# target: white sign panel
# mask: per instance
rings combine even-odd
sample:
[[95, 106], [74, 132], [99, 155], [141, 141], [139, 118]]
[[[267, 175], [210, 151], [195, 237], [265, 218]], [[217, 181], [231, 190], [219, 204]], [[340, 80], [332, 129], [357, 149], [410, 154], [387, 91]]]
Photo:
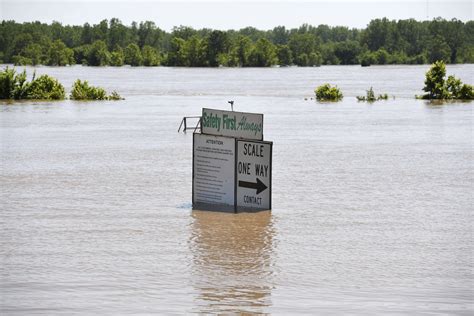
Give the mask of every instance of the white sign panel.
[[227, 111], [203, 108], [202, 112], [201, 129], [202, 133], [205, 134], [251, 139], [259, 140], [263, 140], [263, 114]]
[[235, 139], [231, 138], [193, 133], [193, 205], [200, 203], [212, 204], [235, 205]]
[[236, 199], [237, 207], [244, 208], [267, 209], [271, 209], [271, 182], [272, 160], [272, 142], [268, 142], [248, 140], [237, 140], [237, 160], [236, 169], [237, 177], [236, 181], [237, 189]]

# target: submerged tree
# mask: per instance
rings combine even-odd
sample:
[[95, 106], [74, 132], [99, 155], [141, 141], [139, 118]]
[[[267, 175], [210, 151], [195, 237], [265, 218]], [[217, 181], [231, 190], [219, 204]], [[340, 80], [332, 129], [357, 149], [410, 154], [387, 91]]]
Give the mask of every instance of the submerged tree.
[[47, 75], [43, 75], [37, 78], [33, 75], [33, 80], [29, 83], [26, 79], [26, 70], [19, 74], [17, 74], [15, 70], [7, 68], [0, 72], [0, 99], [14, 99], [18, 100], [23, 99], [48, 100], [61, 100], [65, 98], [65, 94], [64, 87], [54, 78]]
[[104, 89], [100, 87], [90, 86], [86, 80], [82, 81], [78, 79], [74, 83], [70, 95], [70, 99], [75, 100], [122, 100], [121, 96], [117, 92], [113, 91], [109, 96]]
[[320, 86], [315, 89], [316, 99], [320, 101], [338, 101], [342, 99], [343, 98], [343, 94], [342, 93], [337, 86], [332, 87], [330, 84], [327, 83]]
[[425, 86], [422, 90], [428, 93], [424, 95], [423, 94], [422, 99], [461, 99], [470, 100], [474, 99], [474, 94], [472, 85], [462, 83], [460, 79], [458, 79], [453, 76], [449, 76], [447, 81], [445, 81], [446, 71], [446, 64], [442, 61], [436, 61], [426, 74]]

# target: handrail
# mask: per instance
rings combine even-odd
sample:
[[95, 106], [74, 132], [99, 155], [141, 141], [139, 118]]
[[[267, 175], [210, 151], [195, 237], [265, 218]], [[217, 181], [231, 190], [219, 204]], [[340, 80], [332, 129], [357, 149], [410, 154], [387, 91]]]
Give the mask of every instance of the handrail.
[[[183, 132], [187, 132], [185, 131], [193, 128], [195, 133], [199, 126], [200, 129], [201, 117], [202, 116], [184, 116], [182, 120], [178, 129], [178, 131], [179, 133], [184, 124]], [[199, 119], [195, 127], [188, 127], [187, 125], [187, 121], [188, 117], [190, 119]]]

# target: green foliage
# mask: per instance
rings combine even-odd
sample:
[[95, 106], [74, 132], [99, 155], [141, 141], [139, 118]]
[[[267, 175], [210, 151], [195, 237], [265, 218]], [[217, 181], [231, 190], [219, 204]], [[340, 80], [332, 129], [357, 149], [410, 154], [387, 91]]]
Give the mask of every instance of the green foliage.
[[119, 100], [124, 100], [124, 98], [123, 98], [115, 91], [114, 91], [108, 96], [108, 100], [116, 101]]
[[12, 59], [15, 66], [20, 66], [33, 65], [33, 63], [32, 59], [19, 55], [14, 55]]
[[16, 71], [7, 67], [6, 69], [0, 72], [0, 99], [17, 99], [21, 98], [21, 96], [25, 95], [28, 87], [26, 83], [26, 71], [20, 74], [16, 74]]
[[138, 66], [142, 65], [143, 58], [139, 48], [137, 44], [130, 44], [125, 48], [124, 53], [124, 59], [126, 64], [133, 66]]
[[341, 91], [336, 87], [338, 86], [332, 87], [331, 85], [326, 83], [320, 86], [315, 89], [316, 99], [320, 101], [338, 101], [342, 99], [343, 95]]
[[249, 37], [240, 35], [237, 39], [232, 51], [232, 55], [235, 56], [236, 62], [236, 66], [240, 66], [241, 67], [250, 65], [249, 64], [249, 58], [253, 45], [251, 40]]
[[334, 53], [336, 56], [340, 61], [340, 63], [345, 65], [350, 64], [357, 64], [358, 62], [358, 56], [361, 50], [359, 43], [356, 41], [345, 41], [343, 42], [337, 43], [334, 48]]
[[18, 100], [21, 99], [28, 98], [29, 91], [31, 86], [26, 80], [26, 72], [25, 69], [22, 73], [15, 75], [15, 80], [14, 78], [15, 84], [11, 95], [14, 99]]
[[58, 39], [52, 43], [49, 49], [48, 54], [48, 60], [47, 64], [53, 66], [61, 66], [70, 65], [75, 63], [74, 56], [74, 51], [66, 46], [62, 41]]
[[114, 90], [111, 95], [107, 96], [106, 92], [103, 88], [91, 86], [90, 87], [87, 81], [82, 81], [78, 79], [74, 83], [70, 95], [70, 99], [75, 100], [122, 100], [121, 96]]
[[452, 99], [457, 99], [470, 100], [474, 99], [473, 89], [472, 85], [462, 83], [460, 79], [458, 79], [453, 76], [449, 76], [447, 80], [444, 79], [446, 75], [446, 64], [442, 61], [438, 61], [434, 63], [426, 74], [425, 85], [423, 89], [427, 93], [420, 98], [425, 99], [439, 99], [443, 100]]
[[98, 40], [92, 43], [92, 44], [87, 51], [86, 56], [88, 65], [93, 66], [102, 66], [109, 65], [111, 57], [106, 45], [105, 41], [102, 40]]
[[459, 92], [459, 94], [457, 97], [458, 99], [465, 100], [474, 100], [474, 90], [472, 85], [467, 84], [463, 84]]
[[447, 92], [445, 88], [445, 83], [444, 78], [446, 74], [446, 67], [444, 61], [436, 61], [432, 66], [428, 72], [426, 73], [425, 86], [422, 90], [429, 93], [423, 96], [424, 99], [447, 99]]
[[56, 79], [51, 77], [47, 75], [44, 75], [32, 80], [28, 88], [27, 97], [28, 99], [43, 100], [61, 100], [65, 98], [65, 92], [64, 88], [61, 83], [59, 83]]
[[166, 60], [167, 65], [172, 66], [184, 66], [187, 64], [186, 57], [186, 41], [182, 38], [173, 37], [171, 41], [170, 49], [167, 56], [167, 62]]
[[318, 39], [315, 34], [305, 33], [303, 34], [297, 33], [291, 35], [289, 40], [288, 45], [291, 50], [293, 56], [295, 56], [294, 63], [299, 66], [309, 66], [309, 55], [317, 50], [318, 46]]
[[249, 59], [249, 66], [258, 67], [266, 67], [274, 65], [277, 63], [276, 48], [269, 40], [261, 38], [257, 41], [250, 54]]
[[360, 62], [361, 66], [369, 66], [373, 64], [377, 64], [377, 62], [376, 58], [374, 54], [368, 51], [365, 52], [365, 53], [360, 56]]
[[[18, 63], [21, 64], [28, 64], [35, 65], [42, 64], [46, 63], [47, 59], [47, 56], [43, 53], [43, 49], [42, 46], [36, 43], [30, 43], [22, 52], [21, 58], [22, 57], [32, 62], [30, 63]], [[69, 50], [67, 53], [70, 54]], [[67, 59], [70, 61], [72, 60]]]
[[318, 52], [311, 52], [308, 58], [308, 66], [320, 66], [322, 63], [322, 57], [320, 53]]
[[446, 42], [444, 38], [438, 35], [433, 37], [429, 40], [428, 49], [429, 53], [428, 54], [428, 59], [430, 63], [435, 63], [433, 62], [439, 61], [450, 62], [451, 50], [449, 46]]
[[17, 99], [15, 100], [24, 99], [47, 100], [59, 100], [64, 99], [65, 95], [63, 86], [55, 79], [47, 75], [43, 75], [37, 78], [34, 75], [31, 82], [27, 82], [26, 77], [26, 70], [19, 74], [17, 74], [15, 70], [7, 68], [0, 72], [0, 99]]
[[[45, 100], [61, 100], [65, 98], [65, 91], [63, 86], [55, 79], [47, 75], [43, 75], [35, 79], [35, 73], [31, 82], [27, 82], [26, 71], [17, 74], [15, 70], [7, 67], [0, 72], [0, 99], [13, 99], [18, 100], [22, 99]], [[108, 97], [104, 89], [97, 87], [89, 86], [87, 81], [76, 80], [71, 91], [70, 98], [76, 100], [122, 100], [123, 98], [114, 90]]]
[[366, 96], [358, 96], [356, 97], [358, 101], [374, 102], [376, 101], [383, 100], [387, 100], [388, 98], [388, 94], [381, 94], [377, 97], [376, 97], [372, 87], [371, 86], [369, 90], [366, 90]]
[[183, 64], [187, 66], [196, 67], [201, 67], [206, 66], [206, 46], [205, 40], [201, 39], [198, 36], [194, 35], [187, 40], [183, 43], [182, 52]]
[[78, 79], [74, 83], [70, 95], [70, 99], [75, 100], [106, 100], [107, 98], [106, 92], [103, 88], [91, 86], [90, 87], [87, 81], [82, 81]]
[[142, 50], [143, 65], [146, 66], [157, 66], [160, 64], [160, 60], [159, 55], [156, 49], [148, 45], [145, 45]]
[[206, 49], [207, 47], [207, 56], [208, 66], [215, 67], [219, 66], [218, 59], [219, 54], [224, 53], [228, 53], [229, 41], [227, 33], [222, 31], [214, 30], [208, 35]]
[[[304, 24], [297, 28], [287, 29], [283, 26], [278, 26], [265, 32], [252, 27], [225, 31], [206, 29], [197, 30], [187, 26], [174, 27], [172, 32], [166, 32], [157, 27], [154, 22], [146, 21], [125, 26], [119, 19], [113, 18], [92, 25], [88, 23], [80, 26], [63, 25], [57, 22], [49, 24], [34, 22], [17, 23], [13, 21], [0, 21], [0, 60], [6, 63], [27, 64], [65, 65], [74, 63], [96, 66], [129, 64], [134, 66], [145, 65], [154, 66], [160, 64], [171, 66], [235, 66], [288, 65], [295, 64], [299, 66], [350, 64], [372, 65], [379, 64], [423, 64], [440, 60], [450, 63], [474, 63], [474, 21], [446, 20], [439, 18], [430, 21], [375, 19], [371, 21], [365, 29], [352, 29], [341, 26], [331, 27], [327, 25], [315, 26]], [[260, 40], [266, 40], [276, 48], [276, 63], [272, 53], [262, 51]]]
[[119, 45], [115, 50], [111, 52], [110, 57], [110, 65], [113, 66], [120, 66], [124, 65], [124, 54], [123, 50]]
[[292, 54], [291, 50], [288, 45], [278, 45], [277, 48], [277, 55], [279, 62], [280, 65], [285, 66], [291, 65], [293, 61]]

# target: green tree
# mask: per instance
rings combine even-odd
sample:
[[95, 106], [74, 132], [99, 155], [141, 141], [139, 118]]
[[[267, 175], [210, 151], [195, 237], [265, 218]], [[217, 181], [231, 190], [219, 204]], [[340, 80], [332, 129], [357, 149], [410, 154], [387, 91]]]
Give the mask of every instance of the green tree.
[[[46, 57], [44, 53], [43, 54], [43, 49], [41, 45], [34, 43], [30, 43], [25, 49], [22, 55], [26, 57], [26, 58], [30, 58], [32, 62], [32, 65], [36, 65], [46, 63]], [[74, 63], [73, 61], [67, 60], [71, 63], [70, 64]], [[70, 54], [72, 50], [68, 53]]]
[[124, 54], [123, 49], [119, 46], [117, 45], [115, 49], [111, 52], [110, 57], [110, 65], [113, 66], [123, 66], [124, 64]]
[[97, 40], [93, 42], [91, 46], [87, 47], [86, 56], [85, 54], [87, 61], [88, 65], [93, 66], [104, 66], [109, 65], [110, 61], [110, 54], [107, 48], [107, 47], [106, 43], [102, 40]]
[[438, 61], [434, 63], [426, 74], [425, 86], [422, 90], [428, 93], [422, 97], [425, 99], [443, 99], [447, 98], [448, 94], [445, 85], [444, 78], [446, 74], [446, 67], [444, 61]]
[[293, 56], [295, 56], [294, 62], [299, 66], [307, 66], [309, 62], [309, 55], [316, 50], [317, 44], [317, 39], [315, 35], [306, 33], [302, 34], [297, 33], [291, 35], [288, 44], [291, 50]]
[[49, 50], [48, 55], [48, 65], [57, 66], [62, 66], [67, 65], [74, 64], [74, 54], [73, 50], [67, 47], [62, 41], [58, 39], [53, 42]]
[[338, 65], [341, 63], [338, 57], [335, 55], [334, 50], [334, 43], [326, 43], [328, 44], [323, 44], [321, 48], [321, 53], [323, 60], [323, 64], [332, 65]]
[[158, 66], [160, 63], [160, 59], [159, 54], [156, 49], [148, 45], [145, 45], [142, 49], [143, 65], [146, 66]]
[[318, 52], [312, 52], [308, 57], [308, 65], [311, 66], [320, 66], [322, 63], [322, 57], [320, 53]]
[[342, 42], [335, 44], [334, 51], [334, 53], [341, 63], [342, 64], [346, 65], [347, 64], [357, 64], [358, 62], [358, 56], [361, 50], [358, 42], [356, 41], [344, 41], [346, 42]]
[[186, 66], [187, 61], [186, 54], [186, 41], [182, 38], [174, 37], [171, 41], [171, 46], [167, 56], [167, 65], [170, 66]]
[[271, 38], [272, 42], [276, 45], [284, 45], [288, 43], [289, 37], [289, 32], [290, 31], [286, 30], [285, 26], [278, 26], [274, 28], [273, 29], [271, 33]]
[[218, 58], [219, 54], [223, 53], [227, 53], [229, 45], [229, 41], [226, 33], [222, 31], [215, 30], [210, 33], [207, 39], [207, 59], [209, 66], [214, 67], [218, 67]]
[[283, 66], [288, 66], [292, 64], [293, 60], [291, 50], [288, 45], [278, 45], [277, 48], [277, 56], [279, 61], [278, 63]]
[[140, 51], [140, 49], [137, 44], [130, 44], [125, 48], [124, 53], [124, 58], [125, 64], [127, 64], [133, 66], [138, 66], [142, 65], [142, 55]]
[[429, 40], [428, 49], [429, 53], [428, 54], [428, 59], [430, 63], [432, 63], [441, 60], [447, 62], [449, 62], [451, 57], [451, 51], [449, 46], [446, 42], [441, 36], [438, 35], [433, 37]]
[[184, 59], [186, 60], [185, 65], [193, 67], [201, 67], [206, 66], [206, 45], [204, 40], [193, 34], [184, 44]]
[[234, 49], [235, 54], [237, 61], [237, 65], [242, 67], [244, 66], [248, 66], [249, 64], [249, 57], [251, 53], [252, 47], [252, 43], [250, 38], [249, 37], [240, 35], [237, 39], [236, 43], [236, 47]]
[[380, 65], [384, 65], [388, 63], [389, 61], [390, 56], [388, 52], [383, 48], [379, 48], [375, 53], [374, 51], [374, 56], [377, 64]]
[[343, 94], [342, 93], [337, 86], [334, 87], [329, 84], [326, 83], [316, 88], [315, 91], [316, 99], [320, 101], [338, 101], [342, 99], [343, 98]]
[[360, 58], [360, 62], [362, 66], [369, 66], [373, 64], [377, 64], [377, 60], [375, 56], [372, 52], [368, 51], [367, 51], [361, 55]]
[[459, 99], [470, 100], [474, 99], [474, 94], [472, 85], [464, 84], [458, 79], [453, 76], [449, 76], [445, 82], [444, 78], [446, 74], [446, 64], [442, 61], [438, 61], [434, 63], [426, 74], [425, 86], [422, 90], [428, 93], [422, 96], [423, 99]]
[[249, 62], [251, 66], [256, 67], [266, 67], [274, 65], [277, 63], [276, 47], [268, 40], [263, 37], [256, 42], [254, 47], [250, 54], [249, 58]]
[[107, 42], [109, 49], [112, 49], [118, 46], [123, 47], [125, 47], [128, 43], [129, 39], [128, 28], [122, 24], [120, 20], [116, 18], [112, 18], [109, 23], [109, 30], [108, 35]]

